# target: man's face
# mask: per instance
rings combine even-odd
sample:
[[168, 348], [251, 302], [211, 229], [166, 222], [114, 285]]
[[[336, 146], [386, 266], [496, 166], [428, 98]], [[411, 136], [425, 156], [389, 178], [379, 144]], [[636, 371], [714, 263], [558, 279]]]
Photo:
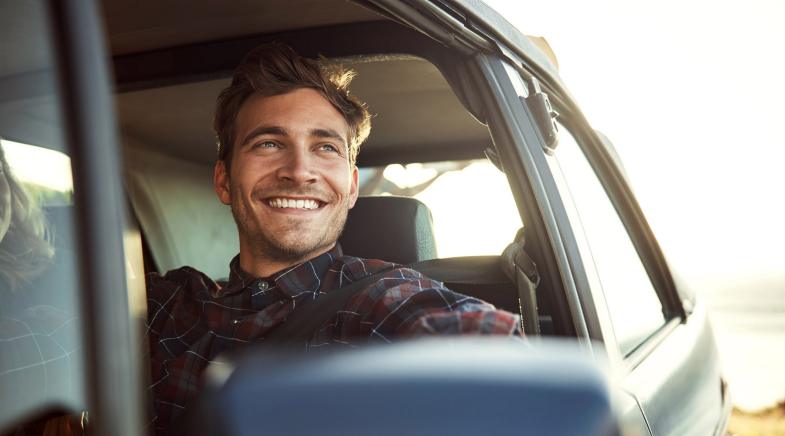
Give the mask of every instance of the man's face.
[[358, 176], [356, 167], [350, 165], [348, 151], [348, 126], [338, 111], [317, 91], [305, 88], [282, 95], [267, 97], [256, 95], [249, 97], [242, 106], [235, 121], [235, 140], [230, 169], [218, 161], [215, 171], [216, 192], [223, 203], [230, 205], [239, 231], [241, 252], [248, 249], [253, 256], [279, 262], [296, 263], [318, 255], [332, 248], [341, 232], [349, 210], [356, 202]]

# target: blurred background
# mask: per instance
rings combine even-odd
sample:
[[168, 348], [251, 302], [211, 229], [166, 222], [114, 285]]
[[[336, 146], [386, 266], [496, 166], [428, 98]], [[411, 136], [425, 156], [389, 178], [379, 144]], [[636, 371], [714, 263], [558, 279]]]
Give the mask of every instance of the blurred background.
[[591, 2], [560, 0], [543, 1], [485, 0], [526, 34], [545, 37], [556, 54], [561, 75], [594, 127], [607, 135], [617, 147], [641, 203], [670, 261], [684, 271], [687, 282], [702, 295], [708, 306], [736, 406], [746, 412], [764, 408], [785, 399], [785, 223], [783, 192], [785, 185], [785, 131], [780, 120], [785, 114], [785, 3], [778, 0], [753, 0], [747, 1], [661, 0], [657, 2], [597, 0]]

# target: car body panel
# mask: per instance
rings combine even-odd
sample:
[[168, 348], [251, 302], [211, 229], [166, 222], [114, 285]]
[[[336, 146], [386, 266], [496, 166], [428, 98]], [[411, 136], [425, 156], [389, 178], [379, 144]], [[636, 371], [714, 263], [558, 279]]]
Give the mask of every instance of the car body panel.
[[[646, 351], [646, 356], [638, 358], [639, 362], [630, 372], [626, 380], [626, 388], [635, 393], [651, 426], [653, 434], [672, 434], [697, 435], [716, 434], [723, 431], [723, 423], [727, 417], [730, 401], [722, 386], [720, 361], [704, 305], [699, 304], [686, 322], [664, 327], [663, 338], [655, 339], [657, 343]], [[670, 383], [657, 382], [666, 378]]]

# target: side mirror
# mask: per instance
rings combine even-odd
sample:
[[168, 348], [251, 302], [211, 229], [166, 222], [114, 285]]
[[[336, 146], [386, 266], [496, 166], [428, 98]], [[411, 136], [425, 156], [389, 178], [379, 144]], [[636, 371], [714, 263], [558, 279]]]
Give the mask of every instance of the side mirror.
[[570, 435], [619, 435], [618, 420], [611, 401], [611, 383], [607, 372], [584, 347], [573, 341], [545, 339], [533, 343], [507, 338], [438, 338], [397, 343], [342, 352], [319, 353], [317, 348], [305, 354], [281, 355], [268, 348], [257, 349], [237, 359], [231, 359], [208, 369], [208, 387], [189, 414], [184, 434], [265, 435], [408, 435], [547, 434]]

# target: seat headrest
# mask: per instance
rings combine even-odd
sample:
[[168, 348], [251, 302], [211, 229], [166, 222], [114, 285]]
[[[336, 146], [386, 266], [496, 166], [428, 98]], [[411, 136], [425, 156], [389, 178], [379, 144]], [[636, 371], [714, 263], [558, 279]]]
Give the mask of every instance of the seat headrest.
[[358, 257], [384, 260], [404, 264], [408, 264], [438, 257], [436, 250], [431, 212], [424, 203], [412, 198], [387, 196], [359, 197], [354, 208], [350, 209], [343, 233], [339, 240], [345, 254]]

